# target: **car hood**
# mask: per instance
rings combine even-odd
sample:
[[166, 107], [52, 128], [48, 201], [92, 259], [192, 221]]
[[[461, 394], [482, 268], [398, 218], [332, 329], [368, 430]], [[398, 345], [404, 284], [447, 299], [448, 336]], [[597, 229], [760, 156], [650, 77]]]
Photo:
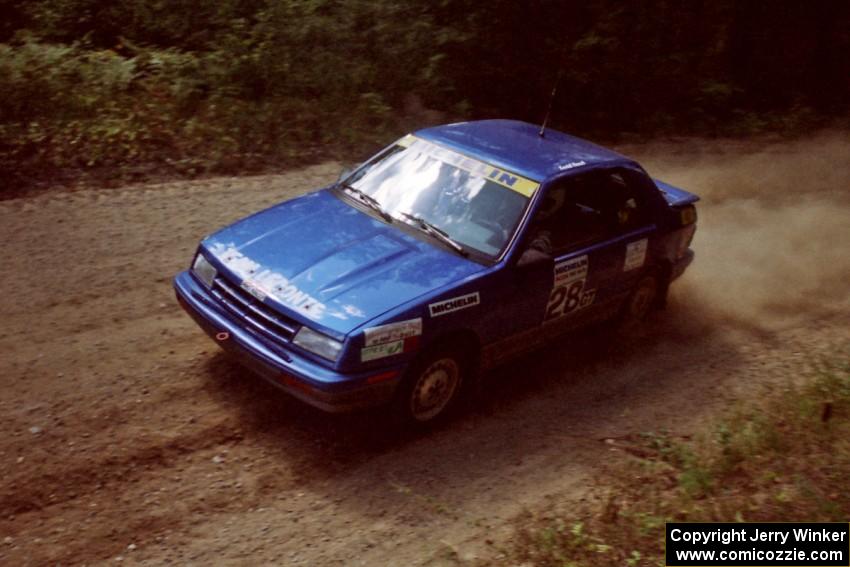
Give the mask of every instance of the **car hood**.
[[482, 270], [483, 266], [408, 235], [395, 227], [381, 222], [345, 203], [328, 190], [322, 190], [280, 204], [237, 222], [206, 238], [201, 246], [220, 271], [267, 304], [299, 321], [335, 335], [345, 335], [364, 323], [407, 301]]

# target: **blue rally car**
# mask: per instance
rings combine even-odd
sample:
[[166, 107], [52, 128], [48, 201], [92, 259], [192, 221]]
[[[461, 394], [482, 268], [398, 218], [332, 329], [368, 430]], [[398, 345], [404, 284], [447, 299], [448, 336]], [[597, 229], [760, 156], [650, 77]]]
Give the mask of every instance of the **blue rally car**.
[[637, 322], [653, 307], [662, 305], [669, 285], [694, 259], [690, 245], [696, 226], [695, 195], [652, 179], [635, 161], [578, 138], [517, 121], [489, 120], [428, 128], [403, 137], [330, 186], [271, 207], [216, 232], [202, 241], [190, 269], [177, 275], [174, 284], [180, 304], [216, 342], [276, 386], [321, 409], [334, 412], [389, 402], [398, 416], [412, 424], [426, 424], [446, 414], [464, 388], [478, 373], [589, 322], [616, 317]]

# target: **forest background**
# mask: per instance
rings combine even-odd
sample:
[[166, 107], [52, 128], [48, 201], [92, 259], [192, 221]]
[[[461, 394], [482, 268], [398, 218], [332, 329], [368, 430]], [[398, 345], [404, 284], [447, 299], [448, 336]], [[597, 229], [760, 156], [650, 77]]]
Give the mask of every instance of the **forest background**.
[[0, 198], [39, 187], [81, 183], [116, 184], [145, 179], [268, 171], [324, 159], [360, 159], [407, 130], [439, 122], [494, 117], [541, 122], [556, 84], [551, 126], [605, 143], [668, 136], [794, 136], [821, 127], [847, 127], [850, 104], [850, 2], [840, 0], [748, 2], [728, 0], [681, 2], [506, 0], [375, 1], [173, 0], [0, 0]]

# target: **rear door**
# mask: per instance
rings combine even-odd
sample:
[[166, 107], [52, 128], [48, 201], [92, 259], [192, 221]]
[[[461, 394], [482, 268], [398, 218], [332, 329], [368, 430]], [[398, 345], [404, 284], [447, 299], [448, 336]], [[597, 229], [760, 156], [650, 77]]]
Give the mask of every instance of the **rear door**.
[[[632, 279], [645, 264], [649, 245], [649, 236], [653, 229], [645, 203], [629, 186], [625, 170], [600, 170], [568, 178], [551, 188], [549, 203], [545, 202], [539, 211], [536, 230], [540, 234], [548, 234], [550, 252], [555, 258], [553, 278], [542, 320], [547, 336], [614, 314], [633, 285]], [[532, 236], [532, 247], [537, 236]]]
[[[586, 174], [570, 178], [552, 187], [549, 198], [540, 209], [531, 246], [550, 246], [548, 251], [554, 258], [553, 278], [542, 320], [547, 335], [578, 326], [597, 317], [612, 295], [611, 281], [615, 276], [616, 263], [615, 252], [608, 241], [610, 231], [601, 209], [593, 174]], [[540, 243], [540, 234], [545, 239]]]

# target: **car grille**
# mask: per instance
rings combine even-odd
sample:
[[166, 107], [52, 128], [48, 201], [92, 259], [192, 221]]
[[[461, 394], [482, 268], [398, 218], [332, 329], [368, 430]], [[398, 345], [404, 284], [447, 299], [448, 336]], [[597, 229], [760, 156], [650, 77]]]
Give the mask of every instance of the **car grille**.
[[280, 342], [290, 342], [300, 326], [297, 322], [273, 310], [244, 290], [228, 282], [221, 277], [216, 277], [211, 290], [212, 294], [230, 311], [246, 322], [254, 329], [267, 337]]

